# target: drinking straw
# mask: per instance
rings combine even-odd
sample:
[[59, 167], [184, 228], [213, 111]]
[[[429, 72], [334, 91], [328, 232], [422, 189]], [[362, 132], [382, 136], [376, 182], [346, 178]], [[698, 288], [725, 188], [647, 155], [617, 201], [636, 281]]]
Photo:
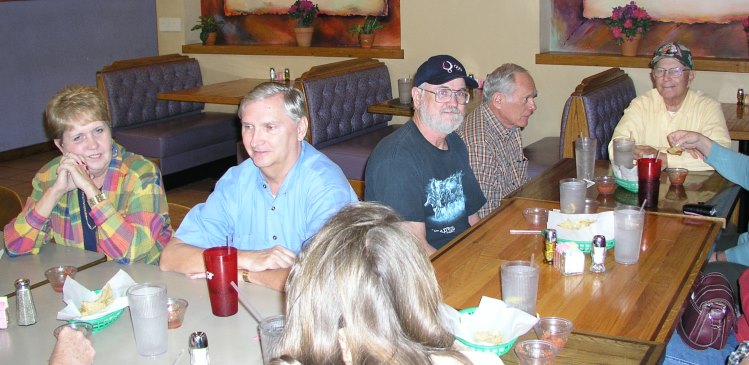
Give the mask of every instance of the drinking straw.
[[227, 255], [228, 255], [230, 251], [229, 246], [230, 248], [230, 237], [228, 234], [226, 237], [226, 247]]
[[177, 357], [172, 363], [172, 365], [175, 365], [179, 363], [179, 361], [182, 357], [184, 355], [185, 349], [183, 349], [185, 348], [181, 349]]
[[640, 209], [640, 213], [642, 213], [644, 210], [645, 204], [647, 203], [647, 199], [644, 199]]
[[660, 152], [660, 150], [658, 150], [656, 155], [655, 158], [657, 160], [659, 156]]
[[535, 256], [535, 253], [532, 253], [530, 259], [530, 263], [533, 264]]
[[511, 229], [510, 232], [510, 234], [541, 234], [542, 231], [540, 230], [521, 230]]
[[260, 323], [263, 317], [259, 313], [250, 303], [249, 298], [244, 295], [239, 289], [237, 285], [234, 281], [229, 282], [233, 288], [237, 291], [239, 298], [243, 305], [257, 322]]

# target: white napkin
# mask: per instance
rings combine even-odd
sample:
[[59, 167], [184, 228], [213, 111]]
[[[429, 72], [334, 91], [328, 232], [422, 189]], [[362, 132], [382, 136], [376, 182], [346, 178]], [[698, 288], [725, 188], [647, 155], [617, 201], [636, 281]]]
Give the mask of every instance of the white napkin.
[[[605, 236], [607, 241], [614, 240], [614, 212], [610, 211], [593, 214], [565, 214], [557, 210], [549, 211], [547, 224], [547, 228], [551, 228], [556, 229], [558, 240], [581, 241], [592, 241], [593, 237], [599, 234]], [[564, 228], [571, 225], [572, 229]]]
[[[497, 331], [502, 337], [505, 343], [524, 334], [530, 330], [536, 323], [538, 319], [518, 309], [509, 307], [501, 300], [489, 297], [482, 297], [479, 306], [473, 314], [460, 314], [452, 308], [449, 308], [455, 313], [449, 314], [451, 318], [442, 322], [448, 322], [453, 325], [454, 335], [470, 342], [474, 342], [474, 333], [481, 331]], [[440, 309], [441, 315], [451, 310], [444, 310]], [[497, 345], [495, 344], [485, 343], [482, 345]]]
[[124, 308], [128, 306], [127, 289], [136, 283], [125, 271], [119, 270], [102, 288], [108, 284], [110, 285], [114, 299], [112, 303], [103, 310], [97, 313], [87, 316], [81, 316], [79, 309], [82, 301], [95, 301], [99, 295], [86, 288], [72, 278], [68, 277], [65, 281], [63, 288], [63, 296], [66, 307], [59, 311], [57, 315], [57, 320], [83, 320], [85, 321], [97, 319], [113, 312]]
[[629, 169], [623, 166], [612, 164], [612, 170], [615, 177], [623, 180], [630, 181], [638, 181], [637, 165], [636, 165]]

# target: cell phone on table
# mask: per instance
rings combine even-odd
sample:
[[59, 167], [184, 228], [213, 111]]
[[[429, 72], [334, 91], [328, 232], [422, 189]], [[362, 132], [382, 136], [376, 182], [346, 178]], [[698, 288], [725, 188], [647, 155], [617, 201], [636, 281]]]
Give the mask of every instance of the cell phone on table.
[[714, 205], [701, 203], [696, 204], [684, 204], [682, 210], [684, 214], [691, 215], [695, 215], [715, 217], [717, 214], [717, 210]]

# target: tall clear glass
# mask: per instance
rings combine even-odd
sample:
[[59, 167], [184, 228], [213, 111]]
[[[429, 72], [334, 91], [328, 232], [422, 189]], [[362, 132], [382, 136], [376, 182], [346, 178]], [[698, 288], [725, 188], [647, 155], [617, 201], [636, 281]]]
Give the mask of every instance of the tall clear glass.
[[167, 334], [168, 328], [167, 297], [166, 285], [151, 283], [132, 285], [127, 291], [131, 319], [138, 353], [142, 356], [156, 356], [167, 352], [168, 348]]

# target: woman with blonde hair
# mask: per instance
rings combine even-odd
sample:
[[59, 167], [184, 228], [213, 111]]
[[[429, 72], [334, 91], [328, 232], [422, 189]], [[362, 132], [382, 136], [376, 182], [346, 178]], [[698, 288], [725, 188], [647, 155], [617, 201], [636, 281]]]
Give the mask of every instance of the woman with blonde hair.
[[111, 124], [106, 101], [95, 87], [72, 84], [58, 91], [48, 103], [46, 110], [47, 128], [61, 154], [41, 168], [32, 181], [33, 190], [21, 213], [4, 227], [3, 234], [7, 252], [11, 255], [37, 253], [43, 245], [51, 242], [105, 254], [110, 259], [126, 265], [139, 260], [151, 264], [158, 263], [162, 248], [170, 239], [171, 231], [167, 204], [160, 171], [153, 163], [142, 156], [127, 151], [112, 139]]
[[407, 232], [396, 213], [389, 208], [375, 203], [357, 203], [344, 208], [327, 222], [303, 250], [293, 267], [286, 285], [286, 321], [283, 334], [274, 353], [282, 355], [275, 363], [329, 364], [471, 364], [473, 358], [476, 363], [502, 363], [492, 354], [462, 353], [451, 349], [455, 337], [440, 324], [438, 307], [442, 299], [431, 263], [414, 236]]

